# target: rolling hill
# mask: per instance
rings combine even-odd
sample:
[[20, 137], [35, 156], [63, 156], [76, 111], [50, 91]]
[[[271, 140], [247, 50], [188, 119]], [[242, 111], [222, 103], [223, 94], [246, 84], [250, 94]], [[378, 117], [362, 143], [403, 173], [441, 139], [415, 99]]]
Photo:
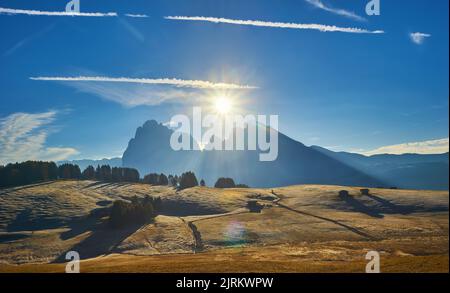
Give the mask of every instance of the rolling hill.
[[[361, 195], [360, 188], [339, 186], [313, 185], [302, 185], [268, 189], [220, 189], [197, 187], [178, 192], [170, 187], [143, 184], [111, 183], [67, 180], [37, 184], [0, 190], [0, 272], [64, 272], [65, 252], [72, 250], [78, 251], [82, 259], [81, 270], [87, 272], [301, 272], [309, 271], [362, 272], [365, 266], [365, 252], [375, 249], [381, 253], [383, 271], [426, 272], [433, 271], [448, 272], [448, 192], [380, 189], [371, 189], [369, 195]], [[129, 200], [133, 196], [143, 197], [147, 195], [162, 197], [163, 210], [153, 223], [130, 226], [120, 229], [113, 229], [107, 225], [104, 211], [117, 199]], [[247, 207], [248, 200], [256, 200], [263, 208], [261, 212], [251, 212]], [[347, 197], [338, 192], [344, 189], [350, 193]]]

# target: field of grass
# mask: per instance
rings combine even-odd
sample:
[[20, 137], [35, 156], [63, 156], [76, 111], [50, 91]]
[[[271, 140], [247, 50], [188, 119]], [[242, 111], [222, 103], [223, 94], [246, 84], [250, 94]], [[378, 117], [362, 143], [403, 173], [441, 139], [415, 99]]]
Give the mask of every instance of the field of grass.
[[[0, 272], [64, 272], [65, 252], [72, 250], [78, 251], [82, 259], [81, 272], [363, 272], [366, 264], [365, 255], [370, 250], [380, 251], [382, 272], [448, 272], [449, 192], [371, 189], [369, 195], [360, 195], [360, 188], [353, 187], [308, 185], [268, 189], [219, 189], [198, 187], [176, 192], [173, 188], [140, 184], [118, 184], [87, 181], [56, 181], [47, 183], [0, 190]], [[106, 209], [114, 200], [146, 195], [162, 197], [164, 210], [153, 223], [114, 230], [105, 224], [105, 218], [97, 215], [96, 210]], [[264, 207], [260, 213], [252, 213], [245, 207], [250, 199], [256, 199]], [[348, 190], [349, 196], [339, 195], [339, 190]]]

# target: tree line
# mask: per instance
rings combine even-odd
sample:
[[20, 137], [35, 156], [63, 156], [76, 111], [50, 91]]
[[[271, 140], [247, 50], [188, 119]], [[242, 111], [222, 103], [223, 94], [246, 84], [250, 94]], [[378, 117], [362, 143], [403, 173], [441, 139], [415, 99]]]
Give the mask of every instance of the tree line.
[[130, 168], [114, 167], [112, 168], [108, 165], [98, 166], [95, 168], [92, 166], [88, 166], [82, 173], [78, 165], [67, 163], [57, 166], [55, 162], [33, 161], [25, 161], [27, 162], [9, 164], [5, 166], [0, 166], [0, 187], [11, 187], [49, 181], [60, 179], [93, 180], [109, 182], [140, 182], [140, 177], [139, 173], [136, 169]]
[[54, 162], [32, 161], [26, 161], [28, 162], [9, 164], [5, 166], [0, 166], [0, 187], [9, 187], [16, 186], [25, 185], [37, 182], [49, 181], [58, 179], [60, 173], [58, 167]]
[[[95, 168], [91, 166], [86, 167], [82, 172], [78, 165], [67, 163], [57, 166], [55, 162], [33, 161], [26, 161], [26, 162], [10, 164], [3, 166], [0, 165], [0, 187], [9, 187], [18, 186], [61, 179], [88, 180], [92, 180], [106, 182], [127, 182], [136, 183], [140, 182], [157, 186], [171, 186], [180, 190], [197, 186], [206, 186], [205, 182], [202, 178], [199, 182], [194, 172], [190, 171], [181, 174], [181, 176], [152, 173], [145, 175], [142, 180], [138, 171], [134, 168], [116, 167], [111, 167], [108, 165], [99, 165]], [[213, 187], [220, 188], [248, 188], [248, 186], [241, 184], [235, 184], [234, 180], [230, 178], [219, 178]]]
[[135, 169], [131, 168], [117, 167], [112, 167], [112, 168], [108, 165], [104, 165], [100, 166], [98, 165], [96, 169], [92, 166], [88, 166], [81, 174], [81, 179], [86, 180], [94, 180], [108, 182], [140, 182], [140, 176], [139, 172]]

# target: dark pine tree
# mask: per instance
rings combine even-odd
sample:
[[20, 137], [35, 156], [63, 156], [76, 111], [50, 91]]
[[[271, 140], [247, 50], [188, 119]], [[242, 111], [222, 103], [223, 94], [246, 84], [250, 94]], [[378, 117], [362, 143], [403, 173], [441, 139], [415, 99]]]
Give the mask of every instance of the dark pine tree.
[[179, 187], [180, 190], [193, 187], [198, 186], [198, 182], [196, 177], [194, 173], [190, 171], [189, 172], [183, 173], [181, 176]]
[[82, 179], [85, 180], [95, 180], [95, 174], [96, 176], [95, 170], [93, 166], [88, 166], [82, 173]]
[[159, 180], [158, 184], [162, 186], [167, 186], [169, 183], [167, 176], [165, 174], [161, 173], [159, 176]]

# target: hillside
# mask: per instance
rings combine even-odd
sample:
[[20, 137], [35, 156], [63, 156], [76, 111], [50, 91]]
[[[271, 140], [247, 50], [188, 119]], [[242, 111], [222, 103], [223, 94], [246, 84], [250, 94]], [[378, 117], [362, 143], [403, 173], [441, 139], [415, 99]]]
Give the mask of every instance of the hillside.
[[[157, 271], [207, 271], [218, 264], [223, 264], [214, 271], [281, 271], [323, 271], [330, 267], [332, 271], [358, 271], [364, 268], [364, 254], [370, 250], [380, 251], [383, 261], [390, 265], [388, 271], [448, 271], [448, 192], [377, 189], [371, 189], [370, 195], [360, 195], [359, 188], [336, 186], [308, 185], [268, 189], [231, 189], [227, 190], [197, 187], [179, 192], [167, 187], [155, 187], [143, 184], [119, 184], [88, 181], [58, 181], [0, 190], [0, 271], [63, 271], [65, 251], [77, 250], [85, 261], [87, 271]], [[134, 196], [160, 196], [163, 200], [164, 212], [150, 224], [114, 230], [105, 225], [101, 211], [116, 199], [128, 199]], [[264, 207], [261, 213], [250, 213], [246, 206], [249, 199], [256, 199]], [[350, 196], [339, 196], [339, 190], [349, 190]], [[245, 258], [246, 264], [240, 263]]]

